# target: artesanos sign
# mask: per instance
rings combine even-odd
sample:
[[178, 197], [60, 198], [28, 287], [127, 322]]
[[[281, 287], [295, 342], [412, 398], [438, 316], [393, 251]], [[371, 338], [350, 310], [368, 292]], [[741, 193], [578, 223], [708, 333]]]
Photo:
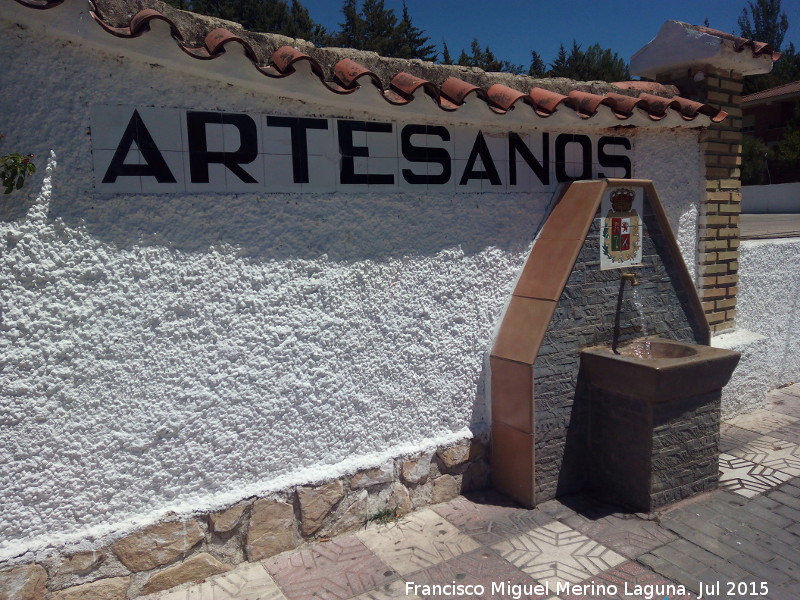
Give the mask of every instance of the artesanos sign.
[[92, 113], [92, 138], [96, 190], [110, 193], [243, 192], [422, 191], [465, 192], [488, 191], [532, 192], [553, 189], [560, 182], [602, 178], [630, 178], [632, 174], [632, 140], [624, 137], [541, 132], [500, 134], [469, 127], [326, 118], [296, 117], [144, 107], [96, 106]]

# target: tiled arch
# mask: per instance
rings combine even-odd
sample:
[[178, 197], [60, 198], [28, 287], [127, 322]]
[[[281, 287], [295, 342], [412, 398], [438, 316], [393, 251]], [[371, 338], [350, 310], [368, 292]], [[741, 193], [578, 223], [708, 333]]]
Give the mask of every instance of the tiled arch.
[[535, 480], [535, 420], [536, 392], [534, 388], [534, 364], [560, 298], [607, 189], [620, 186], [643, 188], [645, 199], [651, 206], [670, 255], [677, 267], [680, 283], [688, 299], [687, 311], [699, 325], [699, 342], [709, 344], [710, 330], [693, 282], [652, 182], [648, 180], [607, 179], [594, 181], [579, 181], [568, 184], [546, 220], [521, 273], [504, 316], [490, 356], [492, 420], [492, 480], [494, 486], [530, 508], [537, 504]]

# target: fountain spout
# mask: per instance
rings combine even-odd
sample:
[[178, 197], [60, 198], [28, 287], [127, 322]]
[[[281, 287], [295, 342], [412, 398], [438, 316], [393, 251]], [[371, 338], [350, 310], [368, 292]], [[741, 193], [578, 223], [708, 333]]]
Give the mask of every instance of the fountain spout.
[[619, 354], [617, 349], [620, 330], [620, 316], [624, 292], [625, 282], [630, 281], [632, 286], [638, 286], [639, 282], [635, 274], [631, 273], [622, 273], [620, 279], [620, 284], [617, 302], [614, 325], [612, 336], [612, 341], [611, 348], [614, 354]]

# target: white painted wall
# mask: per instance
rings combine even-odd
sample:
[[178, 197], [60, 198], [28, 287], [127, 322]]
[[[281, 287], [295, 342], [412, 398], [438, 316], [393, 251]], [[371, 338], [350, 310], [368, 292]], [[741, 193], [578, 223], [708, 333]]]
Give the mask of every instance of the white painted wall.
[[[0, 462], [0, 561], [53, 544], [120, 533], [173, 512], [213, 509], [251, 495], [324, 479], [399, 455], [470, 435], [486, 426], [483, 358], [530, 244], [552, 198], [551, 194], [287, 194], [97, 195], [93, 189], [89, 107], [112, 103], [278, 114], [350, 116], [347, 111], [229, 86], [30, 32], [4, 22], [0, 36], [0, 55], [25, 57], [25, 69], [0, 70], [5, 102], [0, 115], [3, 149], [35, 153], [41, 171], [0, 209], [0, 312], [0, 446], [8, 458]], [[691, 254], [700, 166], [696, 132], [653, 129], [636, 133], [634, 177], [654, 179], [684, 248]], [[327, 93], [316, 84], [311, 87], [324, 102]], [[487, 126], [506, 127], [499, 116]], [[436, 111], [435, 119], [458, 119]]]
[[800, 182], [782, 184], [751, 186], [742, 186], [742, 213], [759, 214], [763, 213], [776, 214], [793, 214], [800, 213]]
[[733, 348], [742, 352], [742, 359], [724, 393], [723, 412], [731, 416], [763, 405], [768, 390], [800, 381], [800, 240], [793, 238], [785, 239], [743, 241], [740, 248], [739, 292], [737, 300], [737, 331], [715, 337], [711, 345]]

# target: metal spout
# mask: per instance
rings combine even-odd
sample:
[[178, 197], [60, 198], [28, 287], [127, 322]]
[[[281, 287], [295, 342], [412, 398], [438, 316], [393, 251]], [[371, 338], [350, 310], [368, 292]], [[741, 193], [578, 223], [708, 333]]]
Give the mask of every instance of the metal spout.
[[631, 273], [624, 273], [622, 274], [621, 275], [621, 280], [624, 281], [630, 281], [632, 286], [638, 286], [639, 284], [638, 280], [635, 274]]

